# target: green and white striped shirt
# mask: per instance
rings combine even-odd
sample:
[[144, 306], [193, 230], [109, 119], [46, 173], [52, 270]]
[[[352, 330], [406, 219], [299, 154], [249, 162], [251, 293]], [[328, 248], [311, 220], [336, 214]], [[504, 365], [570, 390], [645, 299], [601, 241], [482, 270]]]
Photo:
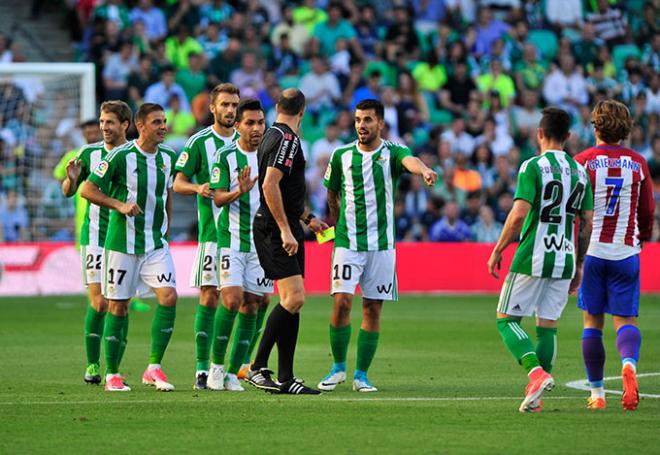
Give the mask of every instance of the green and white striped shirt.
[[401, 161], [412, 154], [408, 147], [383, 140], [378, 149], [368, 152], [359, 150], [357, 142], [338, 148], [333, 152], [324, 177], [324, 184], [328, 189], [341, 194], [340, 213], [336, 228], [335, 247], [342, 247], [357, 251], [381, 251], [395, 248], [394, 196], [398, 179], [405, 169]]
[[[103, 247], [106, 237], [109, 218], [109, 209], [93, 204], [80, 197], [80, 201], [85, 204], [85, 213], [80, 234], [80, 244], [84, 246], [90, 246]], [[106, 156], [108, 152], [103, 141], [90, 144], [81, 147], [75, 158], [81, 161], [81, 172], [77, 184], [79, 185], [84, 181], [89, 178], [90, 174], [97, 168], [99, 164]]]
[[522, 199], [529, 202], [532, 206], [524, 222], [520, 243], [516, 251], [510, 271], [536, 277], [563, 279], [572, 279], [575, 269], [575, 252], [574, 237], [575, 217], [580, 211], [593, 209], [593, 198], [591, 184], [585, 169], [564, 151], [547, 151], [541, 155], [529, 159], [522, 164], [519, 173], [515, 199]]
[[[199, 184], [209, 183], [209, 177], [216, 153], [222, 148], [237, 140], [239, 136], [236, 131], [231, 137], [222, 137], [214, 130], [212, 125], [190, 137], [177, 160], [175, 168], [177, 172], [181, 172], [193, 182]], [[199, 243], [208, 242], [215, 242], [217, 238], [215, 221], [219, 213], [219, 209], [214, 205], [212, 200], [197, 194], [198, 220], [199, 233], [198, 238]]]
[[[252, 233], [252, 223], [259, 206], [260, 195], [258, 185], [254, 185], [250, 192], [242, 194], [237, 200], [221, 208], [217, 221], [217, 239], [219, 248], [229, 248], [235, 251], [246, 252], [254, 252], [255, 248]], [[240, 171], [248, 165], [251, 169], [251, 180], [258, 176], [258, 165], [257, 152], [247, 152], [241, 149], [237, 141], [219, 151], [211, 174], [210, 183], [210, 189], [221, 189], [231, 192], [235, 191], [239, 188], [238, 176]]]
[[106, 249], [131, 254], [143, 254], [163, 247], [167, 244], [166, 237], [168, 218], [166, 207], [168, 192], [173, 182], [176, 152], [167, 146], [159, 145], [155, 153], [147, 153], [140, 149], [135, 140], [111, 150], [88, 179], [111, 197], [123, 202], [133, 202], [138, 204], [144, 213], [132, 217], [126, 216], [115, 210], [111, 210], [105, 246]]

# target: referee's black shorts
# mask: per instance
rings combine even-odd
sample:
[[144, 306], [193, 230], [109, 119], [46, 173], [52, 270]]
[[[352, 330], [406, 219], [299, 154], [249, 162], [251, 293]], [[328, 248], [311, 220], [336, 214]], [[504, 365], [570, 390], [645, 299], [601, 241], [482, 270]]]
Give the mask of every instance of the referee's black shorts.
[[302, 227], [299, 222], [295, 222], [290, 225], [291, 230], [298, 243], [298, 250], [296, 255], [290, 257], [283, 247], [280, 230], [275, 220], [265, 218], [261, 213], [257, 213], [254, 219], [253, 226], [254, 241], [257, 253], [261, 266], [264, 270], [266, 279], [278, 280], [297, 275], [304, 276], [304, 233]]

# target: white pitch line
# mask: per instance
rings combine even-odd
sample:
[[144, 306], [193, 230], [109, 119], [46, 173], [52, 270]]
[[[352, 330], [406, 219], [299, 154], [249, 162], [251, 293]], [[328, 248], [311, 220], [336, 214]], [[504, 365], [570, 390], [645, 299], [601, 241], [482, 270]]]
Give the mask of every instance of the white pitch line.
[[[571, 381], [565, 384], [567, 388], [568, 387], [577, 390], [587, 391], [591, 391], [588, 380], [581, 380]], [[637, 378], [643, 377], [647, 377], [660, 376], [660, 372], [654, 372], [650, 373], [645, 373], [637, 374]], [[660, 394], [639, 393], [639, 397], [652, 398], [660, 398]], [[622, 395], [624, 393], [620, 390], [608, 389], [603, 389], [606, 393]], [[603, 381], [619, 380], [622, 379], [622, 376], [612, 376], [603, 378]]]

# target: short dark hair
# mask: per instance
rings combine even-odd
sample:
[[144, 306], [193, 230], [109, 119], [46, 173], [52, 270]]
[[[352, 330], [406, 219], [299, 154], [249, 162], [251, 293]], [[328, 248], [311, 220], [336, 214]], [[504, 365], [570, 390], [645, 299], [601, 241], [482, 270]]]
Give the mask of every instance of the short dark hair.
[[216, 100], [220, 93], [227, 93], [233, 95], [238, 95], [240, 98], [240, 92], [239, 88], [235, 85], [230, 83], [222, 83], [217, 85], [212, 89], [210, 99], [211, 104], [214, 104]]
[[102, 103], [100, 107], [100, 112], [107, 112], [112, 113], [118, 117], [120, 123], [128, 122], [130, 126], [132, 116], [132, 112], [129, 106], [124, 101], [118, 100], [110, 100]]
[[552, 140], [562, 143], [566, 141], [569, 135], [571, 123], [570, 115], [565, 110], [555, 107], [547, 107], [542, 110], [542, 118], [539, 125], [545, 137]]
[[241, 100], [238, 105], [236, 112], [236, 119], [235, 117], [236, 122], [240, 122], [242, 120], [243, 116], [246, 111], [260, 111], [265, 114], [265, 112], [260, 101], [257, 99], [250, 98], [246, 98]]
[[135, 116], [135, 123], [144, 122], [149, 114], [159, 111], [164, 111], [164, 108], [160, 104], [154, 103], [143, 103], [139, 108]]
[[357, 103], [355, 110], [374, 110], [377, 118], [382, 120], [384, 117], [384, 107], [382, 103], [378, 100], [374, 99], [366, 99]]
[[98, 127], [99, 125], [99, 120], [97, 119], [89, 119], [84, 121], [80, 124], [80, 128], [83, 129], [91, 126], [95, 126]]
[[305, 96], [299, 89], [291, 88], [283, 91], [280, 95], [277, 101], [277, 105], [279, 112], [291, 116], [300, 114], [303, 110], [305, 106]]

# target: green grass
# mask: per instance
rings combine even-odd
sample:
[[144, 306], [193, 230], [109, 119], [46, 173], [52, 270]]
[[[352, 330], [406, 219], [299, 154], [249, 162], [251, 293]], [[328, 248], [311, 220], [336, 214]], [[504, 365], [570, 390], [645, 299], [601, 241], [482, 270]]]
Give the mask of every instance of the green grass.
[[[243, 394], [195, 392], [191, 388], [194, 371], [193, 321], [195, 304], [190, 298], [180, 301], [175, 332], [163, 365], [177, 391], [165, 394], [140, 385], [140, 377], [148, 355], [150, 322], [154, 312], [132, 314], [128, 349], [122, 369], [134, 390], [126, 394], [107, 394], [101, 388], [82, 384], [84, 364], [82, 328], [85, 298], [75, 297], [0, 299], [0, 453], [44, 453], [229, 452], [241, 450], [247, 453], [535, 453], [657, 453], [660, 440], [660, 399], [644, 398], [636, 412], [622, 412], [617, 395], [609, 395], [608, 409], [596, 412], [585, 409], [586, 393], [567, 388], [564, 383], [584, 377], [580, 351], [581, 315], [571, 300], [560, 323], [558, 359], [554, 374], [559, 386], [546, 397], [543, 413], [523, 416], [517, 410], [527, 378], [500, 341], [494, 322], [496, 297], [470, 296], [403, 297], [400, 302], [385, 306], [380, 346], [369, 377], [382, 391], [372, 395], [357, 395], [344, 383], [336, 392], [316, 397], [271, 396], [250, 388]], [[328, 298], [310, 298], [303, 312], [295, 373], [314, 386], [326, 372], [331, 362], [327, 332], [330, 302]], [[645, 297], [642, 302], [641, 330], [644, 336], [640, 372], [660, 372], [660, 297]], [[606, 376], [617, 376], [620, 368], [612, 331], [608, 325], [605, 339], [608, 356]], [[639, 378], [642, 392], [660, 395], [660, 375]], [[348, 361], [353, 372], [356, 331], [355, 329]], [[607, 388], [621, 388], [620, 381], [609, 381]]]

